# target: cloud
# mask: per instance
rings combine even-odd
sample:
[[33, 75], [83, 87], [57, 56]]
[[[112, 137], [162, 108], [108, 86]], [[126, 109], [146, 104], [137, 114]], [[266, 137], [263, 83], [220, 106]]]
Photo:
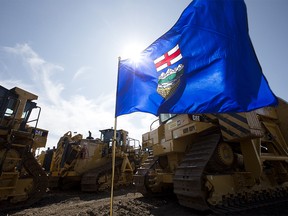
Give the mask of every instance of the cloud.
[[74, 75], [73, 77], [73, 81], [78, 79], [78, 78], [82, 76], [86, 73], [88, 73], [91, 69], [91, 67], [85, 66], [84, 66], [79, 69], [77, 71]]
[[57, 104], [60, 99], [60, 95], [62, 90], [64, 89], [63, 85], [56, 80], [51, 78], [53, 74], [61, 73], [64, 69], [60, 66], [47, 62], [43, 59], [27, 44], [18, 44], [14, 47], [4, 47], [4, 50], [8, 53], [13, 54], [16, 56], [20, 57], [25, 67], [28, 67], [27, 72], [29, 77], [32, 82], [31, 85], [34, 86], [34, 90], [41, 93], [43, 97], [50, 101], [52, 103]]
[[[83, 134], [84, 138], [87, 134], [88, 137], [88, 130], [92, 131], [94, 137], [99, 137], [98, 130], [105, 128], [110, 128], [113, 124], [113, 117], [110, 112], [113, 111], [113, 101], [108, 99], [108, 100], [102, 102], [98, 100], [89, 100], [83, 96], [77, 95], [70, 100], [65, 100], [63, 99], [56, 105], [43, 104], [42, 108], [41, 121], [41, 127], [49, 129], [53, 142], [50, 138], [49, 142], [49, 146], [56, 145], [59, 139], [62, 135], [68, 131], [77, 132]], [[112, 98], [112, 96], [108, 96], [108, 98]]]
[[[38, 95], [38, 100], [37, 104], [42, 108], [40, 121], [38, 126], [49, 130], [48, 144], [50, 147], [57, 144], [59, 138], [68, 131], [76, 131], [80, 133], [88, 133], [89, 130], [98, 132], [99, 129], [103, 129], [103, 127], [109, 127], [113, 126], [113, 116], [114, 98], [113, 94], [100, 97], [93, 99], [88, 99], [83, 95], [72, 95], [64, 98], [61, 94], [65, 87], [65, 82], [60, 79], [56, 80], [53, 76], [53, 74], [61, 73], [65, 69], [61, 67], [46, 61], [42, 58], [27, 44], [19, 44], [14, 47], [5, 47], [4, 50], [8, 53], [13, 54], [21, 59], [24, 65], [29, 68], [26, 72], [26, 79], [16, 80], [1, 80], [2, 84], [7, 88], [11, 88], [15, 86], [19, 86]], [[82, 71], [89, 69], [87, 68], [82, 68], [78, 74]], [[32, 83], [28, 84], [31, 79]]]
[[[80, 133], [85, 137], [88, 136], [88, 131], [91, 130], [93, 138], [100, 137], [99, 130], [114, 127], [115, 95], [114, 89], [108, 94], [103, 94], [95, 98], [91, 98], [83, 94], [71, 94], [64, 97], [62, 93], [64, 89], [70, 92], [65, 79], [61, 80], [61, 76], [52, 76], [55, 74], [61, 74], [65, 69], [42, 58], [27, 44], [19, 44], [14, 47], [5, 47], [6, 52], [12, 54], [21, 59], [23, 63], [22, 67], [28, 67], [28, 70], [22, 70], [26, 73], [22, 79], [15, 79], [16, 75], [11, 79], [1, 80], [2, 85], [7, 88], [11, 88], [17, 86], [38, 95], [39, 97], [37, 103], [42, 109], [38, 127], [49, 130], [48, 141], [46, 147], [56, 146], [59, 139], [68, 131]], [[128, 131], [131, 138], [137, 139], [141, 144], [141, 135], [149, 130], [150, 124], [156, 117], [152, 115], [140, 113], [133, 113], [135, 114], [126, 115], [118, 117], [117, 129], [123, 129]], [[90, 67], [81, 67], [74, 75], [73, 80], [90, 70]], [[9, 71], [9, 63], [7, 66]]]

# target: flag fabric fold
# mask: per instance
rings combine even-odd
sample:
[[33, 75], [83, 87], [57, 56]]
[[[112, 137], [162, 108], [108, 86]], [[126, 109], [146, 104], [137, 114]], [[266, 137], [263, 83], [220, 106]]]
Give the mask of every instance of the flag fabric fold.
[[141, 52], [137, 59], [125, 59], [119, 61], [116, 101], [116, 117], [121, 115], [139, 111], [153, 114], [157, 116], [161, 113], [213, 113], [244, 112], [267, 106], [277, 105], [277, 99], [270, 88], [259, 63], [249, 36], [246, 6], [243, 0], [193, 0], [183, 12], [177, 22], [170, 30]]

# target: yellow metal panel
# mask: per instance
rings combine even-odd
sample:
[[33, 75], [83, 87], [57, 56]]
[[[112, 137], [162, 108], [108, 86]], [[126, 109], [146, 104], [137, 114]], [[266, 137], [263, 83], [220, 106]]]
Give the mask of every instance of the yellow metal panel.
[[262, 108], [255, 110], [256, 113], [263, 116], [275, 119], [279, 118], [277, 116], [277, 114], [274, 107], [265, 107], [263, 108]]
[[165, 124], [165, 140], [167, 141], [175, 137], [172, 136], [174, 136], [173, 131], [177, 130], [177, 129], [182, 127], [190, 123], [191, 121], [188, 115], [179, 115], [175, 117], [174, 117], [170, 123]]
[[284, 156], [288, 156], [288, 147], [286, 142], [279, 128], [277, 124], [267, 122], [263, 122], [263, 123], [267, 129], [272, 135], [275, 141], [276, 141], [276, 145], [275, 146], [281, 155], [282, 154]]
[[214, 127], [214, 125], [210, 123], [202, 122], [192, 122], [189, 124], [185, 124], [184, 126], [177, 129], [173, 131], [173, 138], [176, 139], [189, 135], [197, 133], [200, 133], [212, 127]]
[[218, 115], [220, 125], [222, 134], [225, 141], [239, 141], [248, 138], [255, 138], [260, 137], [263, 135], [261, 130], [261, 126], [256, 114], [256, 113], [252, 112], [250, 113], [240, 113], [222, 114]]
[[261, 128], [261, 124], [257, 116], [257, 113], [255, 112], [250, 112], [246, 113], [246, 116], [247, 120], [251, 133], [252, 134], [256, 136], [257, 137], [261, 137], [263, 136], [263, 132]]
[[149, 144], [151, 142], [153, 144], [161, 143], [160, 142], [162, 138], [163, 140], [164, 136], [164, 125], [159, 126], [157, 129], [156, 129], [150, 132]]
[[242, 142], [241, 143], [241, 148], [243, 155], [245, 169], [249, 172], [251, 172], [253, 177], [256, 179], [259, 179], [262, 173], [262, 163], [260, 159], [259, 151], [260, 147], [260, 139], [258, 139], [252, 140], [248, 139]]
[[279, 126], [283, 136], [287, 144], [288, 142], [288, 132], [287, 134], [288, 128], [288, 106], [287, 102], [282, 99], [279, 98], [278, 100], [279, 104], [276, 108], [276, 111], [278, 115], [278, 117], [277, 121], [279, 122]]
[[169, 153], [180, 153], [185, 152], [187, 143], [183, 142], [180, 142], [176, 140], [169, 140], [171, 141], [162, 142], [161, 144], [153, 145], [153, 153], [156, 157], [157, 156]]
[[148, 133], [144, 133], [142, 136], [142, 142], [147, 142], [150, 138], [150, 132], [146, 132]]

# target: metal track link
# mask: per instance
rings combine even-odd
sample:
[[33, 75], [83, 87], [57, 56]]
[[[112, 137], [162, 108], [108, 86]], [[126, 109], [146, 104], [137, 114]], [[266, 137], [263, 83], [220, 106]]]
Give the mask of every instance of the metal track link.
[[239, 212], [244, 212], [248, 210], [266, 206], [270, 206], [288, 201], [288, 186], [268, 189], [259, 191], [248, 190], [244, 192], [236, 194], [228, 194], [222, 197], [222, 201], [216, 205], [212, 205], [207, 202], [208, 193], [205, 187], [205, 178], [207, 165], [213, 154], [221, 137], [217, 135], [209, 135], [193, 144], [190, 150], [178, 167], [175, 173], [174, 180], [174, 192], [177, 196], [179, 203], [184, 206], [202, 211], [211, 210], [216, 213], [223, 214]]
[[13, 209], [13, 210], [31, 206], [33, 204], [38, 201], [45, 195], [48, 185], [48, 179], [47, 175], [42, 169], [32, 154], [32, 153], [28, 152], [23, 159], [23, 165], [25, 169], [29, 175], [25, 177], [28, 177], [33, 178], [33, 186], [32, 190], [28, 193], [28, 198], [27, 200], [15, 203], [11, 203], [9, 200], [1, 201], [0, 206], [1, 211], [5, 212], [6, 211]]
[[[107, 172], [111, 172], [112, 168], [112, 162], [110, 162], [101, 167], [99, 167], [88, 172], [83, 175], [81, 181], [81, 191], [86, 192], [98, 192], [100, 185], [98, 182], [98, 180], [102, 174], [104, 174]], [[118, 167], [122, 165], [122, 159], [116, 159], [115, 163], [115, 167]]]
[[150, 194], [151, 192], [147, 190], [146, 186], [146, 182], [145, 180], [147, 176], [148, 172], [154, 165], [158, 159], [158, 157], [154, 157], [153, 155], [149, 155], [147, 159], [146, 159], [144, 163], [142, 163], [141, 167], [137, 169], [137, 171], [135, 175], [133, 176], [133, 180], [136, 187], [136, 190], [141, 193], [141, 194], [145, 196]]
[[204, 186], [203, 183], [204, 172], [208, 162], [212, 156], [220, 139], [220, 134], [215, 134], [206, 136], [192, 144], [190, 151], [186, 155], [184, 159], [177, 168], [175, 173], [174, 180], [174, 192], [177, 196], [179, 203], [184, 206], [202, 211], [210, 209], [209, 208], [206, 202], [205, 192], [203, 190]]
[[210, 208], [213, 212], [218, 213], [222, 213], [243, 212], [252, 209], [268, 206], [270, 206], [286, 202], [288, 201], [288, 188], [286, 187], [277, 187], [279, 188], [269, 189], [271, 190], [254, 191], [248, 192], [241, 194], [230, 195], [224, 196], [221, 204], [214, 206], [210, 206]]

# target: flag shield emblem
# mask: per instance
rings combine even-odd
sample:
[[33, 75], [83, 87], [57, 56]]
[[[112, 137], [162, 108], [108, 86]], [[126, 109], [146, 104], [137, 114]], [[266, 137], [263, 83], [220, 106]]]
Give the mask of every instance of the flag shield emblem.
[[[166, 99], [173, 95], [173, 94], [179, 85], [180, 83], [180, 79], [182, 75], [184, 72], [184, 65], [179, 62], [182, 58], [181, 52], [179, 48], [179, 47], [178, 43], [176, 46], [163, 55], [157, 58], [154, 62], [157, 72], [162, 72], [161, 74], [158, 78], [158, 82], [157, 91], [162, 97]], [[174, 64], [178, 62], [178, 66]], [[173, 66], [177, 66], [175, 67], [173, 69]], [[169, 67], [167, 70], [165, 68]], [[166, 70], [166, 72], [162, 71]]]
[[183, 64], [179, 64], [176, 68], [172, 69], [170, 68], [165, 72], [167, 73], [162, 73], [158, 78], [158, 82], [157, 91], [162, 97], [166, 99], [170, 97], [175, 91], [179, 85], [180, 83], [181, 77], [184, 72], [184, 66]]

